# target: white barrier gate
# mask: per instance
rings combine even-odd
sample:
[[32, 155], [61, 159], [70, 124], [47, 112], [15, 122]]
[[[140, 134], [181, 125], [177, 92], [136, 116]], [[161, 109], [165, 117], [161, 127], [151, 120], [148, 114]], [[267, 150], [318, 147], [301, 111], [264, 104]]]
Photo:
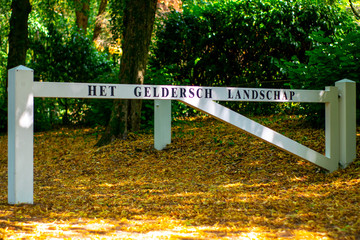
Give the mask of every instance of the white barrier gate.
[[[33, 82], [33, 70], [23, 66], [19, 66], [9, 70], [8, 105], [8, 204], [15, 204], [24, 203], [33, 204], [33, 125], [34, 97], [84, 98], [125, 99], [153, 99], [155, 103], [154, 147], [158, 150], [163, 149], [166, 145], [171, 143], [171, 104], [171, 100], [177, 100], [206, 113], [218, 119], [241, 129], [246, 132], [301, 158], [309, 161], [331, 172], [337, 170], [339, 165], [345, 169], [356, 157], [356, 93], [355, 82], [348, 80], [337, 81], [334, 87], [328, 87], [324, 90], [297, 90], [250, 88], [216, 87], [149, 85], [102, 84], [82, 83]], [[324, 103], [326, 112], [325, 133], [325, 156], [302, 145], [213, 101], [245, 101], [268, 102], [303, 102]]]

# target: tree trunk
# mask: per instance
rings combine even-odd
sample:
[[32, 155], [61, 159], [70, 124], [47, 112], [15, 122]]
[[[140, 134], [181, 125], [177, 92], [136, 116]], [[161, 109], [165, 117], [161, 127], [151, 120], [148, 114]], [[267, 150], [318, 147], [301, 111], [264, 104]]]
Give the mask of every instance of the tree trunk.
[[106, 0], [101, 0], [98, 13], [95, 22], [94, 32], [93, 35], [93, 41], [99, 40], [98, 39], [100, 34], [101, 34], [103, 27], [104, 17], [106, 8], [108, 1]]
[[9, 51], [8, 56], [7, 69], [10, 69], [19, 65], [25, 65], [26, 57], [26, 53], [28, 46], [28, 17], [31, 10], [31, 6], [29, 0], [13, 0], [11, 5], [12, 11], [10, 21], [9, 44]]
[[[126, 1], [126, 6], [124, 12], [123, 24], [125, 28], [123, 36], [123, 55], [121, 60], [119, 77], [121, 84], [143, 84], [152, 32], [155, 19], [157, 0], [137, 0], [135, 1]], [[115, 100], [113, 109], [109, 123], [104, 134], [97, 144], [99, 146], [107, 144], [117, 138], [126, 139], [128, 132], [138, 131], [140, 129], [141, 109], [141, 100]]]
[[87, 31], [88, 22], [90, 7], [90, 0], [75, 0], [75, 6], [76, 20], [76, 24], [79, 29], [79, 31], [85, 35], [86, 35]]
[[[9, 44], [9, 49], [7, 63], [7, 68], [8, 70], [15, 67], [19, 65], [25, 65], [26, 61], [26, 54], [28, 46], [28, 17], [31, 10], [31, 6], [29, 0], [13, 0], [11, 6], [12, 11], [10, 19], [10, 30], [8, 38]], [[6, 90], [5, 93], [2, 97], [3, 97], [5, 101], [1, 101], [3, 105], [0, 108], [2, 110], [7, 108], [7, 104], [8, 94]], [[5, 90], [8, 88], [8, 78], [6, 78]]]

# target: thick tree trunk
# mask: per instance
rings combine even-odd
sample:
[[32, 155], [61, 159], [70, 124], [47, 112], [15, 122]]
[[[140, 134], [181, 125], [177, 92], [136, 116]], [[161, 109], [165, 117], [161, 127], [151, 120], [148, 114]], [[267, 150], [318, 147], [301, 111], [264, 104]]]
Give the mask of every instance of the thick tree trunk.
[[25, 65], [26, 57], [26, 53], [28, 46], [28, 17], [31, 10], [31, 6], [29, 0], [13, 0], [11, 5], [12, 11], [10, 21], [9, 44], [8, 60], [7, 65], [7, 69], [10, 69], [19, 65]]
[[[143, 84], [152, 32], [155, 19], [157, 0], [137, 0], [135, 1], [127, 1], [123, 20], [125, 29], [123, 39], [123, 55], [121, 60], [119, 77], [122, 84]], [[107, 144], [117, 138], [125, 139], [129, 131], [137, 131], [140, 129], [141, 109], [141, 100], [115, 100], [109, 123], [103, 136], [97, 144], [99, 146]]]
[[[13, 0], [11, 5], [12, 13], [10, 19], [10, 30], [8, 38], [9, 44], [9, 49], [7, 63], [7, 69], [11, 69], [19, 65], [25, 65], [26, 61], [26, 54], [28, 47], [28, 17], [31, 10], [31, 6], [29, 0]], [[7, 91], [4, 92], [6, 93], [2, 96], [5, 101], [1, 101], [4, 105], [0, 107], [0, 109], [6, 109], [7, 103]], [[6, 83], [5, 90], [8, 86], [8, 80], [6, 77]]]
[[106, 8], [108, 1], [109, 0], [101, 0], [98, 13], [96, 19], [95, 24], [93, 37], [93, 41], [96, 41], [99, 37], [102, 31], [105, 19], [104, 18]]
[[87, 31], [88, 21], [89, 17], [90, 5], [90, 0], [75, 0], [75, 6], [76, 20], [76, 24], [79, 29], [79, 31], [85, 35], [86, 35]]

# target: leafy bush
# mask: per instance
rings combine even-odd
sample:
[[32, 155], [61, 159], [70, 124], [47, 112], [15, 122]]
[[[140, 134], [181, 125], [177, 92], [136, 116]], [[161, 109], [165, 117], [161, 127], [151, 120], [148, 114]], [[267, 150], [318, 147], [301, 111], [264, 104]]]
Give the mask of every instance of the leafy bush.
[[[108, 60], [107, 55], [97, 51], [90, 40], [80, 34], [75, 30], [67, 36], [59, 33], [53, 25], [49, 25], [47, 34], [40, 35], [32, 35], [30, 49], [32, 59], [29, 64], [30, 68], [34, 69], [34, 77], [36, 81], [65, 82], [114, 82], [116, 78], [115, 73], [112, 69], [112, 62]], [[105, 100], [102, 101], [90, 99], [86, 100], [78, 99], [37, 99], [35, 103], [35, 130], [48, 130], [52, 125], [63, 124], [86, 124], [91, 125], [106, 124], [113, 101]]]
[[[313, 32], [322, 32], [323, 36], [334, 41], [339, 36], [353, 29], [355, 25], [349, 15], [337, 7], [321, 4], [315, 4], [310, 1], [267, 1], [257, 0], [253, 1], [241, 0], [239, 1], [216, 1], [199, 5], [188, 4], [182, 13], [173, 11], [157, 27], [157, 42], [150, 62], [156, 69], [169, 68], [170, 73], [177, 73], [170, 84], [179, 85], [226, 86], [249, 87], [272, 87], [277, 88], [288, 87], [287, 73], [281, 72], [278, 63], [278, 59], [291, 60], [293, 56], [305, 63], [310, 59], [306, 52], [312, 49], [317, 42], [311, 37]], [[278, 104], [268, 103], [229, 102], [224, 104], [236, 110], [253, 114], [266, 114], [288, 110], [288, 105], [279, 106]]]
[[111, 73], [111, 63], [105, 56], [97, 51], [90, 40], [75, 31], [68, 36], [66, 36], [56, 31], [55, 26], [50, 25], [48, 36], [38, 39], [32, 39], [30, 47], [33, 53], [32, 59], [29, 66], [35, 70], [35, 80], [40, 81], [69, 82], [97, 82], [104, 75]]
[[[11, 1], [0, 1], [0, 64], [0, 98], [4, 98], [6, 90], [7, 68], [7, 64], [8, 38], [10, 27], [9, 28], [9, 23], [11, 12]], [[2, 108], [2, 104], [1, 103], [0, 108]], [[1, 99], [2, 102], [5, 99]]]
[[326, 86], [333, 86], [336, 81], [346, 78], [359, 82], [360, 76], [360, 67], [359, 63], [360, 57], [360, 31], [353, 31], [346, 35], [336, 41], [333, 41], [329, 38], [323, 36], [324, 32], [317, 32], [312, 35], [313, 39], [319, 44], [310, 51], [307, 51], [306, 54], [309, 58], [308, 62], [300, 61], [296, 56], [292, 58], [292, 61], [283, 61], [282, 69], [289, 77], [291, 86], [295, 88], [314, 89], [322, 89]]
[[[295, 57], [290, 61], [282, 61], [281, 67], [283, 72], [289, 76], [291, 88], [318, 89], [324, 89], [324, 86], [334, 86], [335, 82], [346, 78], [355, 81], [357, 84], [357, 92], [360, 93], [360, 31], [358, 30], [349, 33], [336, 41], [324, 36], [324, 32], [319, 32], [312, 35], [314, 41], [318, 43], [311, 51], [307, 51], [306, 54], [310, 60], [306, 62], [301, 61]], [[304, 105], [308, 116], [308, 120], [320, 126], [324, 121], [324, 115], [323, 106], [311, 105]], [[357, 93], [358, 119], [359, 117], [360, 95]]]
[[183, 13], [173, 11], [164, 21], [163, 27], [158, 26], [157, 43], [152, 62], [158, 69], [171, 65], [179, 75], [175, 78], [175, 82], [183, 84], [185, 80], [197, 85], [216, 86], [220, 85], [235, 86], [277, 87], [282, 86], [283, 76], [274, 62], [274, 59], [284, 58], [289, 60], [295, 55], [302, 61], [308, 60], [305, 52], [312, 48], [312, 41], [309, 37], [313, 31], [323, 31], [326, 36], [333, 36], [345, 30], [351, 19], [337, 8], [332, 6], [312, 4], [304, 1], [291, 2], [287, 1], [275, 1], [267, 2], [259, 0], [251, 1], [242, 0], [234, 2], [221, 1], [201, 6], [193, 6], [188, 9], [184, 9]]

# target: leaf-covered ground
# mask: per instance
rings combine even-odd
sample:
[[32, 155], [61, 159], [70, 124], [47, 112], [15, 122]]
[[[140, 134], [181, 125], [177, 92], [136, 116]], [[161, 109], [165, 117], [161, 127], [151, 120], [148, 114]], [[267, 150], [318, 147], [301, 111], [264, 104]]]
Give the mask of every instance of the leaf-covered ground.
[[[360, 239], [360, 163], [358, 146], [358, 157], [348, 168], [329, 174], [308, 162], [299, 159], [225, 124], [210, 118], [200, 118], [194, 120], [178, 121], [173, 127], [172, 144], [162, 151], [153, 150], [153, 135], [149, 133], [131, 135], [128, 141], [119, 141], [101, 148], [93, 147], [98, 138], [99, 130], [87, 129], [63, 129], [49, 132], [35, 133], [34, 148], [34, 205], [7, 205], [7, 136], [0, 136], [0, 238], [9, 239], [146, 239]], [[320, 152], [324, 152], [324, 137], [322, 131], [302, 127], [302, 121], [295, 117], [275, 118], [256, 119], [272, 128]], [[360, 128], [357, 128], [357, 142], [360, 138]]]

